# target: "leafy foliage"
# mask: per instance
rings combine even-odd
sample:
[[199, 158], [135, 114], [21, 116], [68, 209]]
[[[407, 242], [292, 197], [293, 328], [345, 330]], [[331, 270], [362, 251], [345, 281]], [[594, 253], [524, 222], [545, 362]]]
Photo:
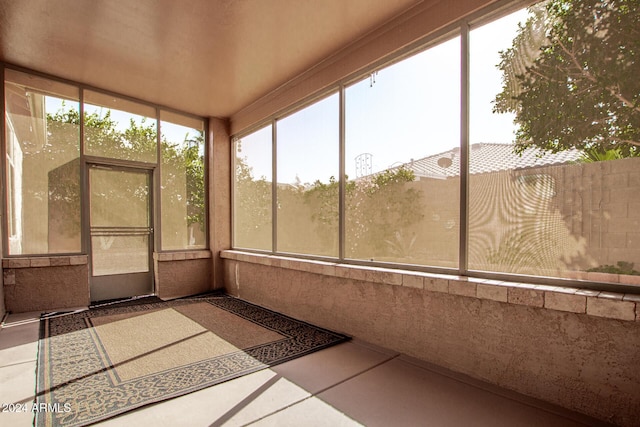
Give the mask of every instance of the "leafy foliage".
[[256, 178], [253, 175], [253, 170], [248, 164], [246, 158], [236, 155], [235, 168], [236, 189], [234, 195], [234, 208], [237, 215], [241, 216], [236, 227], [236, 233], [241, 234], [237, 238], [240, 242], [252, 241], [252, 234], [258, 230], [269, 226], [269, 234], [272, 214], [271, 198], [272, 192], [271, 187], [271, 183], [267, 181], [266, 177]]
[[605, 161], [616, 160], [621, 159], [625, 157], [621, 150], [619, 148], [615, 148], [604, 151], [595, 147], [591, 147], [584, 150], [579, 159], [580, 162], [585, 163], [592, 163], [601, 161]]
[[[326, 184], [317, 179], [312, 186], [304, 192], [304, 198], [306, 203], [311, 206], [312, 214], [312, 220], [326, 225], [333, 226], [337, 225], [339, 217], [338, 196], [339, 198], [339, 181], [333, 176], [331, 176], [328, 183]], [[356, 188], [355, 182], [349, 181], [347, 177], [345, 190], [348, 197], [353, 194]]]
[[[412, 170], [402, 167], [395, 169], [389, 169], [374, 175], [356, 180], [345, 179], [345, 199], [347, 214], [346, 229], [347, 241], [347, 249], [349, 256], [360, 258], [366, 257], [407, 256], [415, 244], [415, 236], [405, 238], [403, 232], [423, 218], [423, 210], [420, 192], [412, 188], [404, 187], [406, 183], [414, 181], [416, 176]], [[304, 192], [305, 202], [312, 208], [312, 220], [316, 223], [318, 236], [325, 235], [338, 224], [338, 200], [339, 182], [332, 176], [327, 184], [317, 181]]]
[[199, 132], [197, 136], [183, 149], [182, 154], [185, 169], [187, 188], [187, 225], [198, 224], [204, 229], [205, 219], [205, 164], [203, 156], [201, 154], [201, 147], [204, 147], [204, 132]]
[[[416, 244], [416, 234], [409, 228], [423, 218], [422, 196], [419, 191], [405, 185], [415, 180], [414, 172], [405, 168], [384, 171], [378, 174], [356, 180], [345, 179], [345, 200], [347, 213], [346, 230], [348, 256], [361, 258], [397, 256], [406, 258]], [[339, 180], [332, 175], [327, 182], [316, 180], [313, 184], [283, 185], [279, 188], [278, 204], [282, 201], [289, 207], [297, 206], [294, 216], [289, 212], [288, 220], [296, 223], [287, 224], [291, 230], [308, 230], [313, 227], [315, 240], [323, 243], [319, 247], [332, 248], [336, 245], [339, 216]], [[271, 184], [265, 177], [255, 178], [246, 158], [237, 155], [235, 164], [236, 172], [235, 213], [237, 220], [235, 231], [238, 241], [267, 248], [271, 233]], [[300, 206], [306, 206], [306, 210], [300, 210]]]
[[538, 147], [545, 151], [556, 152], [572, 148], [596, 150], [602, 153], [615, 149], [624, 157], [635, 156], [640, 154], [640, 32], [640, 2], [636, 0], [552, 0], [530, 8], [530, 18], [520, 28], [511, 48], [501, 53], [501, 61], [498, 67], [503, 73], [503, 88], [494, 101], [494, 112], [515, 112], [515, 121], [519, 126], [516, 137], [516, 152], [520, 153], [529, 147]]
[[[162, 196], [164, 200], [173, 203], [186, 204], [187, 208], [186, 218], [187, 225], [200, 224], [203, 230], [205, 222], [204, 159], [201, 153], [204, 145], [204, 133], [200, 131], [189, 139], [190, 135], [186, 134], [184, 144], [175, 145], [170, 143], [163, 137], [161, 141], [161, 150], [164, 163], [174, 167], [163, 168], [164, 180], [169, 183], [175, 182], [176, 174], [186, 174], [186, 199], [176, 194], [176, 189], [169, 185], [164, 187]], [[143, 118], [138, 125], [132, 118], [128, 126], [123, 132], [117, 129], [118, 124], [111, 116], [111, 111], [107, 110], [103, 115], [96, 113], [84, 114], [84, 128], [85, 144], [101, 156], [130, 160], [138, 160], [141, 153], [155, 153], [158, 140], [157, 127], [155, 123], [149, 123]], [[78, 110], [65, 108], [64, 102], [62, 108], [53, 114], [47, 113], [47, 120], [49, 145], [60, 150], [77, 149], [77, 143], [66, 148], [63, 141], [77, 141], [78, 135], [68, 138], [69, 125], [76, 125], [75, 130], [80, 124], [80, 115]], [[71, 196], [69, 190], [66, 197], [80, 198], [78, 194]], [[51, 153], [52, 157], [60, 154]], [[80, 190], [78, 185], [76, 192]]]
[[634, 270], [634, 263], [630, 262], [619, 261], [616, 266], [610, 265], [602, 265], [598, 267], [593, 268], [586, 270], [589, 272], [600, 272], [614, 274], [636, 275], [640, 276], [640, 271]]

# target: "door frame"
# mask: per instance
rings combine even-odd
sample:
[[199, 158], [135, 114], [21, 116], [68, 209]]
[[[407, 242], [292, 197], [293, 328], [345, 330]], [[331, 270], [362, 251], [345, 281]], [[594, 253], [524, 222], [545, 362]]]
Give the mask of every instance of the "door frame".
[[[155, 213], [156, 169], [156, 164], [126, 161], [115, 159], [97, 158], [86, 156], [82, 175], [85, 191], [82, 203], [86, 213], [83, 228], [85, 239], [84, 243], [88, 257], [88, 281], [90, 298], [91, 302], [155, 294], [155, 280], [153, 255], [155, 246]], [[98, 169], [146, 174], [148, 178], [148, 212], [149, 224], [148, 261], [149, 271], [141, 273], [132, 273], [98, 276], [93, 276], [93, 254], [91, 228], [91, 181], [90, 177], [91, 169]], [[144, 287], [138, 287], [134, 295], [126, 295], [122, 296], [118, 293], [103, 292], [114, 280], [123, 285], [118, 288], [135, 288], [135, 284], [140, 281], [140, 276], [147, 276], [148, 283]]]

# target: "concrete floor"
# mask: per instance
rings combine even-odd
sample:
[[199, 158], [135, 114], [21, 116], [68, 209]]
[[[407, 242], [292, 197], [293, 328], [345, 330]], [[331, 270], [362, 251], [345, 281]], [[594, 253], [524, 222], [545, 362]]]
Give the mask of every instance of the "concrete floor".
[[[133, 425], [180, 426], [371, 426], [563, 426], [601, 425], [592, 419], [458, 375], [390, 351], [356, 341], [351, 341], [297, 359], [292, 361], [168, 401], [139, 409], [98, 424], [102, 426], [129, 426]], [[0, 334], [0, 402], [5, 410], [8, 403], [32, 402], [34, 396], [38, 332], [38, 313], [9, 315]], [[31, 413], [0, 412], [0, 426], [31, 426], [34, 420]]]

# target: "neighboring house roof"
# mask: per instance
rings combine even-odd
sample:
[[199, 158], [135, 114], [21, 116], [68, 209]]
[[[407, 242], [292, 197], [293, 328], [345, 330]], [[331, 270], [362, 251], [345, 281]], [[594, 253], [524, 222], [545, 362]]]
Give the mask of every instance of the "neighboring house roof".
[[[578, 160], [582, 152], [576, 149], [567, 150], [556, 153], [544, 153], [538, 148], [528, 148], [520, 155], [514, 153], [512, 144], [487, 143], [475, 143], [470, 148], [470, 174], [476, 174], [507, 170], [513, 170], [567, 163]], [[448, 151], [426, 157], [403, 164], [392, 169], [403, 167], [414, 171], [416, 177], [425, 177], [440, 178], [460, 176], [460, 160], [459, 147]]]

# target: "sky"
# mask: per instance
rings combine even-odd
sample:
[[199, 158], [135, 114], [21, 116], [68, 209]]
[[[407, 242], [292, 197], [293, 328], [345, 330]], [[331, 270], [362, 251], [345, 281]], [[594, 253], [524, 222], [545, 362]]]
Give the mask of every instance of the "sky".
[[[372, 173], [397, 165], [459, 147], [460, 133], [460, 38], [456, 37], [398, 63], [377, 71], [373, 79], [368, 77], [346, 88], [346, 175], [356, 177], [356, 156], [365, 153], [372, 154]], [[312, 183], [317, 180], [327, 182], [330, 176], [339, 176], [338, 163], [338, 95], [334, 94], [317, 103], [277, 121], [278, 147], [278, 183]], [[492, 101], [501, 90], [501, 73], [495, 66], [500, 62], [499, 51], [509, 48], [518, 28], [518, 23], [526, 20], [526, 9], [472, 30], [470, 34], [470, 143], [484, 142], [513, 143], [515, 132], [512, 114], [493, 114]], [[265, 177], [271, 181], [271, 126], [242, 138], [242, 156], [246, 156], [256, 178]]]

